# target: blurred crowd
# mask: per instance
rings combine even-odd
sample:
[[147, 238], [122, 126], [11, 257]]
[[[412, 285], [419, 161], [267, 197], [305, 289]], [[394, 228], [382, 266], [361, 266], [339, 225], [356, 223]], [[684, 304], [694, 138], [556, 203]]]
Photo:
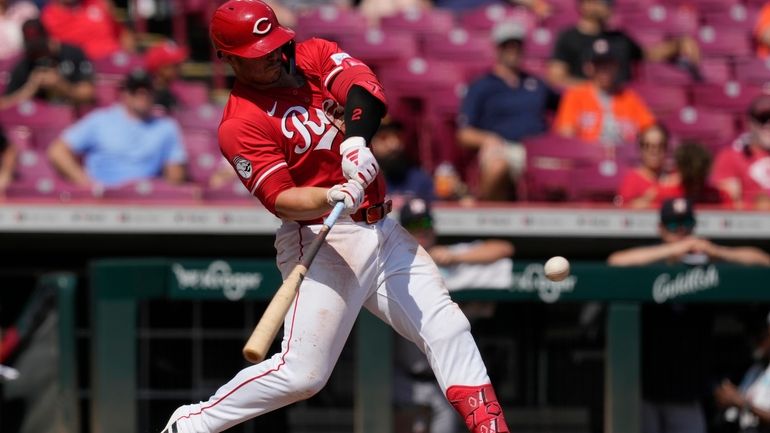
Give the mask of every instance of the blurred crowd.
[[[297, 30], [298, 40], [316, 36], [333, 40], [378, 72], [390, 102], [390, 111], [372, 144], [396, 201], [417, 197], [427, 200], [596, 202], [631, 208], [657, 208], [664, 200], [683, 196], [695, 202], [737, 209], [770, 209], [770, 94], [763, 89], [770, 78], [770, 4], [759, 0], [434, 0], [317, 0], [272, 0], [280, 22]], [[251, 200], [218, 153], [216, 133], [226, 81], [232, 79], [204, 38], [208, 17], [217, 3], [189, 0], [174, 3], [160, 0], [0, 0], [0, 137], [0, 195], [17, 199], [142, 198], [208, 200]]]

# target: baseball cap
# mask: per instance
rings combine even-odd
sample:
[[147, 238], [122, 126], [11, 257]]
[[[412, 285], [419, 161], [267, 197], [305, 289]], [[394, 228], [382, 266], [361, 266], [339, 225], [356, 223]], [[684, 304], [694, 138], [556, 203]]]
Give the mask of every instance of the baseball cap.
[[617, 62], [619, 57], [617, 51], [613, 46], [608, 39], [602, 38], [597, 38], [591, 45], [591, 49], [589, 55], [589, 61], [596, 63], [602, 63]]
[[491, 35], [494, 42], [499, 45], [511, 40], [524, 41], [526, 34], [526, 28], [521, 22], [514, 20], [506, 20], [496, 24], [492, 31]]
[[140, 89], [144, 89], [152, 91], [154, 88], [152, 80], [149, 74], [144, 69], [135, 69], [126, 76], [122, 84], [122, 88], [130, 92], [134, 92]]
[[429, 204], [425, 200], [418, 198], [411, 198], [405, 202], [402, 208], [401, 208], [399, 217], [401, 225], [408, 229], [423, 228], [431, 228], [433, 225], [433, 220]]
[[166, 66], [179, 64], [183, 62], [187, 59], [188, 55], [187, 49], [178, 45], [171, 41], [167, 41], [153, 46], [144, 54], [144, 63], [146, 68], [150, 73], [154, 73], [159, 69]]
[[696, 222], [692, 203], [689, 199], [680, 197], [666, 200], [662, 204], [660, 210], [660, 221], [665, 227], [671, 231], [675, 231], [681, 227], [692, 229]]

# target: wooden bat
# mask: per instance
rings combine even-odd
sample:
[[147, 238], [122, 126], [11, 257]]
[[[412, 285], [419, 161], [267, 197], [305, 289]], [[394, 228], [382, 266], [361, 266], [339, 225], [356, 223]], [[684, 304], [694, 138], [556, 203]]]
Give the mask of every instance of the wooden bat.
[[323, 225], [316, 237], [310, 245], [299, 264], [294, 267], [282, 285], [278, 288], [243, 349], [245, 359], [253, 363], [261, 362], [265, 358], [270, 347], [278, 332], [302, 282], [319, 249], [324, 242], [328, 233], [336, 221], [344, 207], [344, 202], [338, 202], [324, 221]]

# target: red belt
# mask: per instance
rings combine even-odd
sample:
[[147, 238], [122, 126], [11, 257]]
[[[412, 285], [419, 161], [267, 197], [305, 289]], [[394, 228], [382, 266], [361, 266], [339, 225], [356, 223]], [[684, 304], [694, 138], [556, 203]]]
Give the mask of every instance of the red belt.
[[387, 200], [387, 201], [365, 208], [360, 209], [351, 215], [351, 219], [357, 222], [365, 222], [368, 224], [373, 224], [385, 218], [392, 209], [392, 200]]

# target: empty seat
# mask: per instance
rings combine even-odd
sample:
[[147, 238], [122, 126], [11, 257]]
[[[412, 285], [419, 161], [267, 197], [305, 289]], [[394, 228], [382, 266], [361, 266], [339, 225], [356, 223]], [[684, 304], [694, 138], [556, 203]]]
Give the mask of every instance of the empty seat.
[[380, 24], [381, 28], [386, 31], [408, 31], [420, 37], [430, 34], [446, 34], [455, 26], [453, 14], [449, 11], [438, 9], [428, 9], [424, 10], [417, 8], [404, 11], [394, 15], [382, 18]]
[[186, 200], [199, 200], [202, 195], [201, 186], [189, 184], [178, 185], [170, 184], [161, 179], [150, 179], [133, 182], [119, 186], [107, 188], [103, 191], [102, 198], [112, 200]]
[[750, 29], [756, 22], [759, 12], [758, 8], [737, 3], [729, 6], [728, 10], [707, 10], [700, 12], [704, 23], [719, 28], [728, 27]]
[[22, 149], [18, 156], [18, 161], [16, 169], [16, 179], [20, 181], [33, 181], [40, 178], [53, 178], [59, 176], [51, 165], [48, 160], [46, 153], [31, 149]]
[[93, 68], [96, 75], [105, 79], [120, 80], [126, 75], [134, 69], [143, 68], [143, 59], [139, 56], [124, 52], [117, 52], [102, 59], [92, 60]]
[[173, 116], [183, 128], [213, 131], [217, 131], [222, 117], [223, 107], [212, 104], [205, 104], [197, 106], [184, 107], [176, 111]]
[[504, 21], [515, 20], [524, 24], [526, 28], [533, 28], [535, 19], [532, 14], [524, 9], [502, 4], [496, 3], [478, 7], [463, 13], [459, 17], [460, 24], [466, 29], [483, 34], [488, 35], [496, 24]]
[[349, 36], [344, 36], [340, 41], [341, 46], [352, 56], [365, 62], [373, 68], [377, 68], [387, 64], [416, 56], [418, 53], [418, 46], [415, 38], [411, 33], [405, 32], [398, 32], [384, 31], [380, 29], [368, 29], [363, 35]]
[[527, 38], [524, 43], [525, 56], [546, 59], [551, 57], [558, 34], [554, 30], [544, 27], [538, 27], [529, 32]]
[[90, 199], [94, 198], [92, 191], [88, 188], [76, 186], [59, 178], [58, 176], [50, 176], [46, 175], [33, 178], [29, 178], [13, 182], [6, 190], [6, 196], [15, 199], [40, 199], [66, 201]]
[[735, 119], [733, 115], [697, 107], [687, 106], [661, 120], [668, 128], [671, 134], [677, 137], [681, 142], [696, 141], [713, 150], [722, 146], [735, 137]]
[[223, 160], [222, 154], [218, 147], [216, 135], [208, 131], [200, 130], [185, 130], [183, 133], [183, 140], [188, 153], [188, 173], [192, 181], [202, 185], [206, 185], [214, 172], [220, 167]]
[[673, 7], [669, 5], [659, 4], [654, 4], [635, 12], [630, 11], [619, 17], [620, 24], [623, 28], [638, 29], [643, 29], [646, 31], [656, 31], [666, 35], [678, 35], [693, 34], [696, 32], [698, 23], [697, 15], [692, 9], [688, 8]]
[[704, 57], [748, 57], [751, 53], [751, 46], [750, 33], [745, 29], [728, 28], [724, 27], [719, 28], [709, 25], [705, 25], [700, 28], [697, 33], [697, 40]]
[[311, 37], [319, 37], [335, 41], [339, 41], [343, 37], [347, 35], [358, 35], [363, 34], [367, 27], [366, 20], [359, 12], [353, 9], [342, 9], [331, 6], [325, 5], [302, 14], [298, 17], [295, 29], [297, 33], [297, 40], [304, 40]]
[[699, 66], [699, 72], [704, 82], [711, 83], [724, 83], [732, 79], [731, 66], [727, 60], [720, 58], [707, 58], [702, 60]]
[[484, 63], [491, 65], [495, 58], [495, 51], [492, 42], [488, 37], [470, 33], [466, 30], [461, 28], [454, 28], [446, 34], [430, 34], [425, 36], [423, 40], [423, 50], [425, 58], [453, 61], [470, 61]]
[[17, 137], [26, 137], [21, 144], [26, 144], [40, 149], [44, 148], [66, 128], [74, 122], [74, 114], [71, 107], [64, 105], [56, 105], [30, 100], [0, 111], [0, 123], [8, 130], [16, 130]]
[[187, 107], [195, 107], [205, 105], [209, 102], [209, 89], [207, 84], [199, 81], [192, 81], [176, 80], [171, 85], [171, 90], [177, 98], [180, 105]]
[[731, 112], [737, 114], [745, 113], [753, 99], [761, 93], [761, 88], [756, 86], [746, 85], [736, 81], [731, 81], [721, 84], [707, 84], [693, 87], [693, 103], [697, 106], [710, 109]]
[[677, 86], [681, 86], [689, 84], [693, 81], [692, 75], [686, 70], [669, 64], [648, 62], [643, 64], [641, 71], [645, 82], [658, 85]]
[[397, 93], [401, 95], [422, 98], [429, 98], [437, 90], [455, 89], [463, 80], [463, 75], [452, 63], [416, 57], [382, 68], [380, 72], [380, 77], [388, 90], [393, 93]]
[[757, 86], [763, 86], [770, 81], [770, 59], [746, 59], [735, 64], [735, 71], [736, 79], [741, 82]]
[[643, 82], [635, 83], [630, 87], [635, 90], [658, 118], [678, 111], [688, 104], [686, 88], [682, 86], [665, 86], [656, 84], [653, 80]]
[[203, 198], [205, 201], [226, 202], [243, 202], [252, 203], [257, 201], [246, 188], [238, 179], [232, 179], [234, 180], [220, 187], [214, 188], [206, 186], [203, 190]]

